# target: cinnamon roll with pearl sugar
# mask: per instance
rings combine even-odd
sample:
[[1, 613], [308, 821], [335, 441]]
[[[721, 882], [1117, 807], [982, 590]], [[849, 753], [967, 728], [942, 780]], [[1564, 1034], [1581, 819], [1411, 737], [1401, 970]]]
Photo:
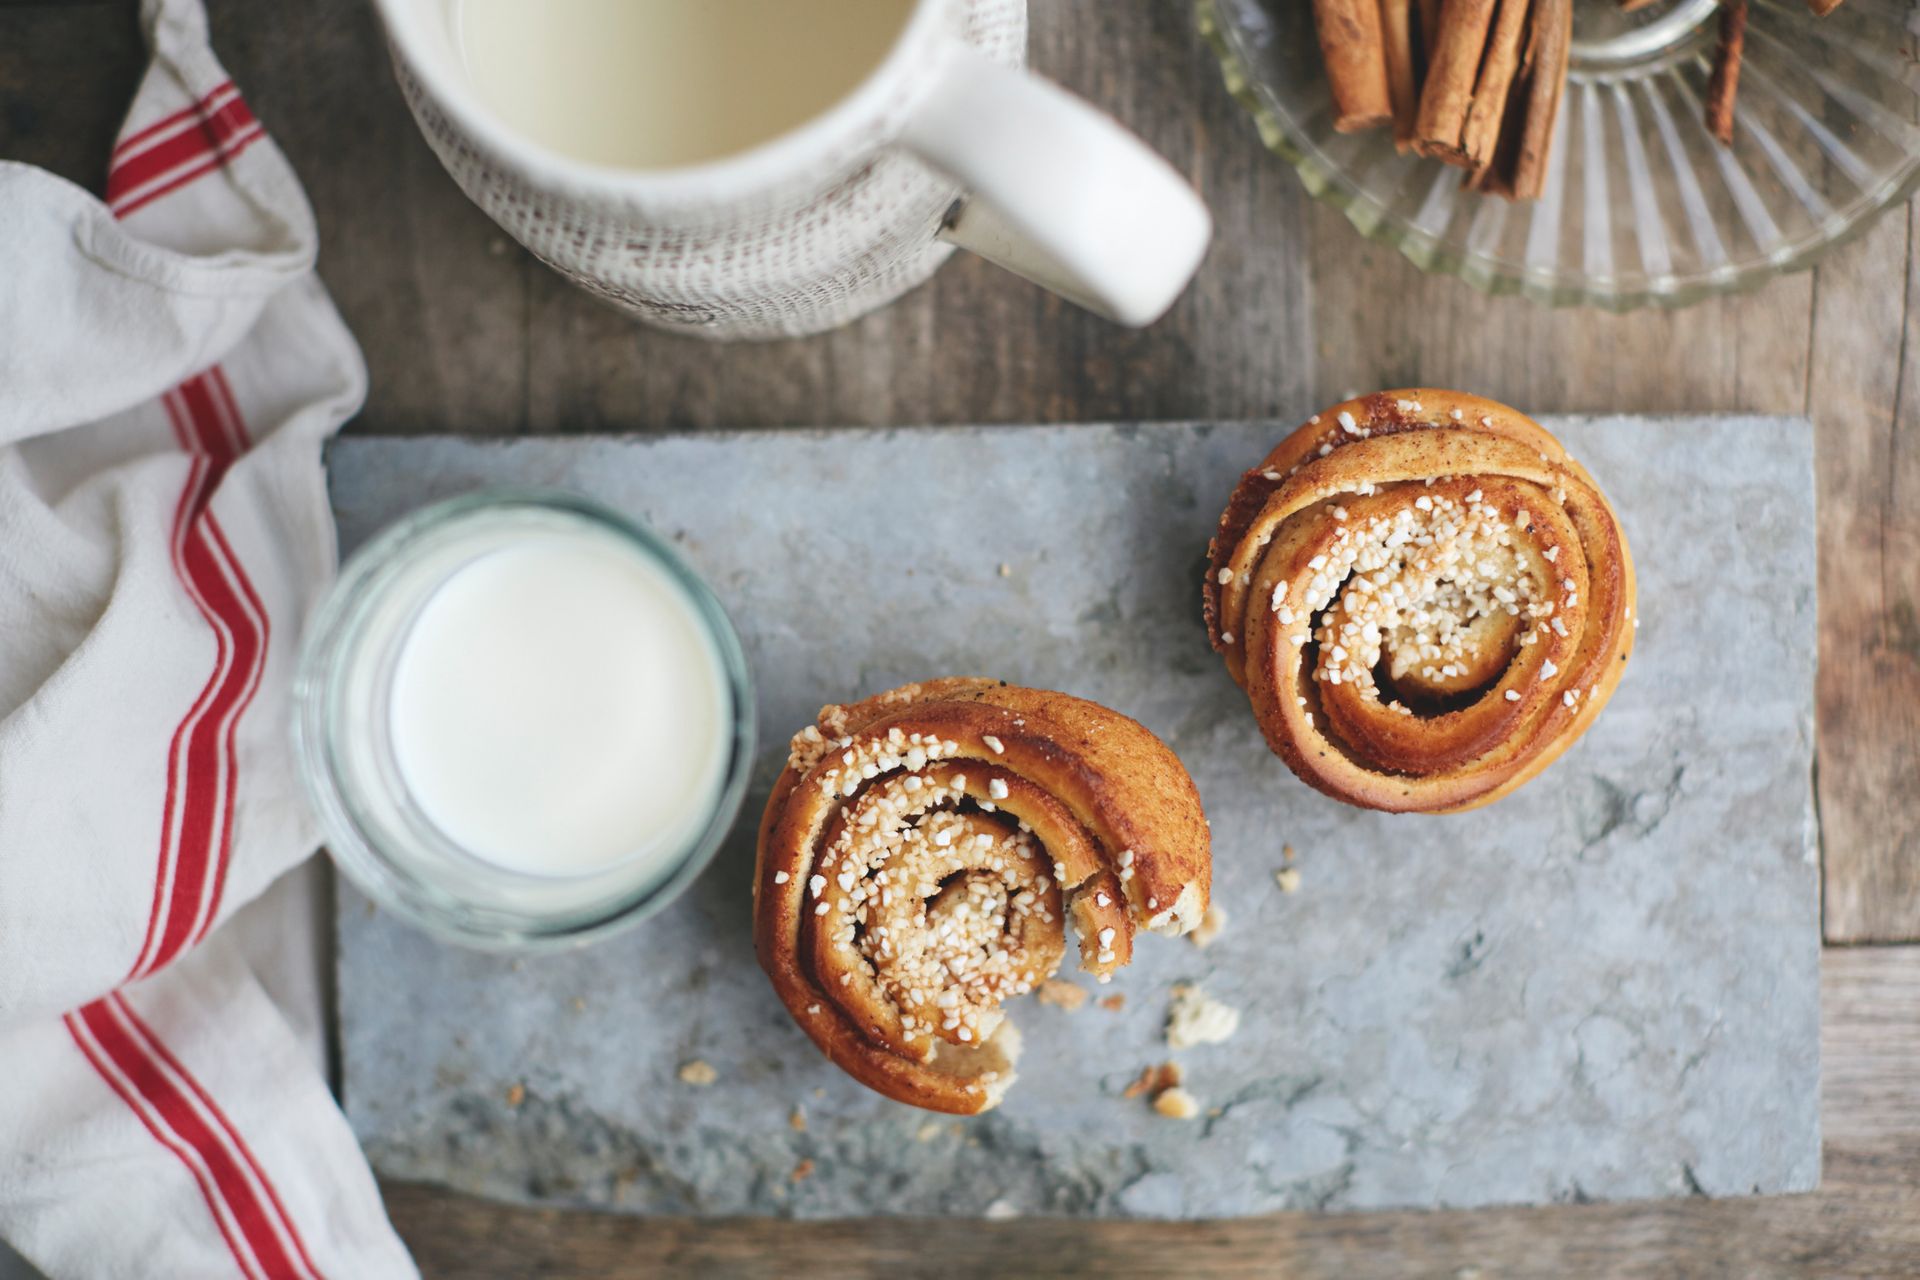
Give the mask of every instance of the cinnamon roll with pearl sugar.
[[1512, 791], [1545, 769], [1594, 722], [1628, 666], [1635, 627], [1635, 577], [1627, 541], [1612, 507], [1590, 476], [1544, 428], [1508, 406], [1461, 393], [1410, 388], [1357, 398], [1317, 414], [1241, 477], [1211, 545], [1203, 605], [1211, 640], [1249, 699], [1269, 746], [1306, 782], [1333, 797], [1379, 810], [1445, 812], [1482, 806]]
[[1208, 830], [1194, 784], [1174, 754], [1140, 723], [1086, 700], [985, 679], [951, 678], [904, 686], [848, 706], [829, 706], [795, 738], [762, 820], [753, 890], [757, 956], [789, 1013], [834, 1063], [880, 1094], [930, 1110], [969, 1115], [994, 1107], [1013, 1083], [1020, 1038], [1001, 1005], [1052, 976], [1065, 956], [1070, 918], [1082, 968], [1103, 982], [1129, 961], [1138, 930], [1180, 935], [1198, 925], [1208, 905], [1211, 865]]

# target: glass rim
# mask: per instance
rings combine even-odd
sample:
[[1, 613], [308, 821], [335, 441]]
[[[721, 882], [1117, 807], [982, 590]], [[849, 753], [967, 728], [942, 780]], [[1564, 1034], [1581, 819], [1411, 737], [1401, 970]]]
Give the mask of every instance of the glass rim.
[[[355, 550], [309, 616], [300, 647], [293, 682], [292, 747], [304, 792], [334, 866], [377, 905], [433, 936], [474, 949], [525, 953], [569, 949], [598, 940], [657, 914], [682, 895], [711, 864], [736, 820], [750, 780], [758, 738], [752, 677], [737, 632], [718, 598], [702, 576], [661, 535], [613, 508], [570, 491], [532, 486], [495, 486], [430, 503], [390, 523]], [[331, 697], [365, 612], [388, 586], [382, 573], [406, 562], [409, 553], [445, 530], [519, 512], [574, 521], [615, 537], [660, 569], [684, 593], [712, 640], [732, 707], [726, 725], [725, 773], [707, 820], [684, 844], [668, 875], [544, 926], [531, 919], [517, 928], [464, 919], [456, 894], [400, 865], [358, 818], [340, 777]], [[579, 877], [551, 877], [486, 863], [488, 871], [551, 886]]]

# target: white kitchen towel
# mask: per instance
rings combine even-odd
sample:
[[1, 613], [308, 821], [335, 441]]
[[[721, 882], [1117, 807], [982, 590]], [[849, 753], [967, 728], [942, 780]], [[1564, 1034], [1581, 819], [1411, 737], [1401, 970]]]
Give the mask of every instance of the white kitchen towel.
[[222, 922], [317, 847], [317, 832], [299, 794], [286, 730], [292, 669], [305, 614], [334, 571], [334, 535], [323, 483], [321, 444], [362, 402], [366, 381], [358, 350], [313, 273], [316, 227], [296, 177], [211, 54], [200, 0], [146, 0], [141, 14], [154, 56], [110, 163], [105, 202], [39, 169], [0, 161], [0, 1065], [0, 1235], [52, 1276], [413, 1276], [366, 1165], [308, 1050]]

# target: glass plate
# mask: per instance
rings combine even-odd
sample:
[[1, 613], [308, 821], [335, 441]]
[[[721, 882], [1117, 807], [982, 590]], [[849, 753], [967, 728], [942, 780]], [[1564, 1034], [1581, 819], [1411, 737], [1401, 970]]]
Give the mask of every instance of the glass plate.
[[1827, 18], [1814, 18], [1801, 0], [1752, 0], [1739, 88], [1734, 146], [1724, 149], [1704, 129], [1702, 102], [1718, 28], [1715, 0], [1669, 0], [1626, 15], [1610, 0], [1576, 0], [1571, 68], [1543, 199], [1519, 204], [1462, 190], [1460, 170], [1395, 151], [1390, 130], [1336, 134], [1308, 0], [1197, 0], [1199, 25], [1221, 56], [1228, 88], [1251, 112], [1267, 145], [1295, 166], [1311, 193], [1340, 209], [1365, 235], [1393, 245], [1425, 270], [1456, 275], [1491, 293], [1517, 292], [1556, 305], [1585, 304], [1621, 311], [1649, 304], [1678, 306], [1805, 267], [1920, 186], [1920, 69], [1915, 59], [1920, 0], [1848, 0]]

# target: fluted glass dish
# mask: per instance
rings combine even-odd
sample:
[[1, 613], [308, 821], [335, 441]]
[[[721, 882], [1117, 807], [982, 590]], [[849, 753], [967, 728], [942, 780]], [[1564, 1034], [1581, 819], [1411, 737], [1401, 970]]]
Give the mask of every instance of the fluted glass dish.
[[1543, 198], [1524, 204], [1462, 190], [1460, 170], [1395, 150], [1390, 129], [1337, 134], [1308, 0], [1197, 0], [1199, 26], [1221, 57], [1228, 88], [1251, 111], [1265, 144], [1294, 165], [1311, 193], [1340, 209], [1363, 234], [1394, 246], [1425, 270], [1456, 275], [1491, 293], [1518, 293], [1555, 305], [1594, 305], [1619, 312], [1647, 305], [1678, 306], [1807, 267], [1920, 186], [1920, 0], [1848, 0], [1825, 19], [1810, 15], [1803, 0], [1752, 0], [1731, 149], [1716, 143], [1703, 123], [1703, 100], [1719, 25], [1715, 0], [1665, 0], [1626, 14], [1611, 0], [1576, 0], [1571, 66]]

